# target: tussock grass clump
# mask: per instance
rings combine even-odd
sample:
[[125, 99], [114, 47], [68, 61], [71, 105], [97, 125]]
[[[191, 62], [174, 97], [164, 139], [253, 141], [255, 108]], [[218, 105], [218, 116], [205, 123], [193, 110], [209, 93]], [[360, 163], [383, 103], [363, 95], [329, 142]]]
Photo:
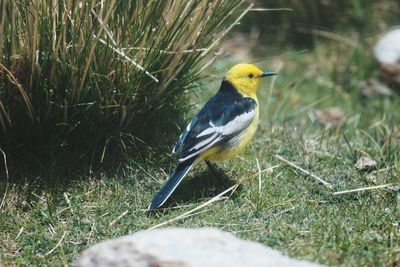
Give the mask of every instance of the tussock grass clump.
[[32, 146], [41, 150], [79, 147], [91, 154], [97, 146], [97, 152], [104, 152], [107, 144], [115, 137], [124, 146], [127, 140], [164, 141], [172, 131], [176, 130], [182, 111], [188, 106], [183, 103], [185, 90], [191, 88], [202, 75], [201, 69], [208, 60], [203, 60], [214, 53], [218, 42], [226, 32], [225, 23], [244, 1], [205, 1], [140, 1], [100, 1], [95, 0], [81, 1], [70, 0], [64, 1], [14, 1], [2, 0], [1, 4], [0, 35], [0, 125], [1, 146], [9, 152], [16, 148]]

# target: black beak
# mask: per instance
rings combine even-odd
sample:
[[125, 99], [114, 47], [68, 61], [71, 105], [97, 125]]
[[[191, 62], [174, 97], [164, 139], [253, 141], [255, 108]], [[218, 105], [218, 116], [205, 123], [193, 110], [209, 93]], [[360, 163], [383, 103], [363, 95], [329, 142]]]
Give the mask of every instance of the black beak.
[[279, 74], [276, 72], [264, 72], [263, 74], [258, 77], [262, 77], [261, 78], [275, 75]]

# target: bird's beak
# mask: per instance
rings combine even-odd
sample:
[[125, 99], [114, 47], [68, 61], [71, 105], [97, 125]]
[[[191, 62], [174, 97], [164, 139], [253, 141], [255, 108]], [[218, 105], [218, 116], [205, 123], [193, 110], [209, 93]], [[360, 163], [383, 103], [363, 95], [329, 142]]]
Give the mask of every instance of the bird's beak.
[[275, 72], [265, 72], [259, 76], [261, 78], [271, 76], [276, 75], [279, 73]]

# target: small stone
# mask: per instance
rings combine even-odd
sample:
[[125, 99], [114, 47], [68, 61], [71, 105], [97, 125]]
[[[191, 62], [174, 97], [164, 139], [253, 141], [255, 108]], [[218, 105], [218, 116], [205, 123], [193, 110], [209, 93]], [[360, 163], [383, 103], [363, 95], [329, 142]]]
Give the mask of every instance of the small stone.
[[362, 156], [362, 157], [358, 159], [355, 165], [354, 165], [357, 170], [360, 171], [370, 171], [376, 168], [377, 162], [372, 159], [368, 157], [364, 156]]
[[323, 109], [324, 110], [317, 109], [313, 110], [310, 115], [311, 115], [312, 119], [325, 126], [329, 128], [332, 127], [337, 127], [341, 125], [345, 122], [346, 118], [345, 112], [339, 107], [329, 107], [331, 108]]
[[374, 47], [374, 55], [378, 62], [382, 64], [399, 65], [400, 67], [400, 26], [396, 26], [398, 27], [394, 27], [387, 32], [382, 35], [379, 39]]
[[309, 267], [321, 265], [293, 259], [283, 255], [279, 252], [256, 242], [242, 240], [229, 233], [210, 228], [189, 229], [173, 228], [169, 229], [159, 229], [148, 231], [141, 231], [131, 235], [112, 240], [104, 241], [91, 247], [83, 252], [79, 259], [74, 262], [74, 266], [78, 267], [111, 266], [144, 267], [241, 267], [245, 266], [252, 267], [258, 267], [273, 266], [277, 267], [292, 266]]

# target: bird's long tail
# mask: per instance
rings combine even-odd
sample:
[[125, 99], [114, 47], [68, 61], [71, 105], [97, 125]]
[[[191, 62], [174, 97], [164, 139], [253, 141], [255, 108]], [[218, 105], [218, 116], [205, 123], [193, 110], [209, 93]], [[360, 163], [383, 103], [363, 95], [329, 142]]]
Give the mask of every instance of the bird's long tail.
[[148, 211], [151, 211], [160, 208], [166, 201], [175, 190], [185, 176], [194, 164], [196, 157], [193, 158], [183, 162], [179, 163], [178, 164], [174, 171], [170, 176], [165, 184], [159, 192], [157, 193], [148, 207]]

